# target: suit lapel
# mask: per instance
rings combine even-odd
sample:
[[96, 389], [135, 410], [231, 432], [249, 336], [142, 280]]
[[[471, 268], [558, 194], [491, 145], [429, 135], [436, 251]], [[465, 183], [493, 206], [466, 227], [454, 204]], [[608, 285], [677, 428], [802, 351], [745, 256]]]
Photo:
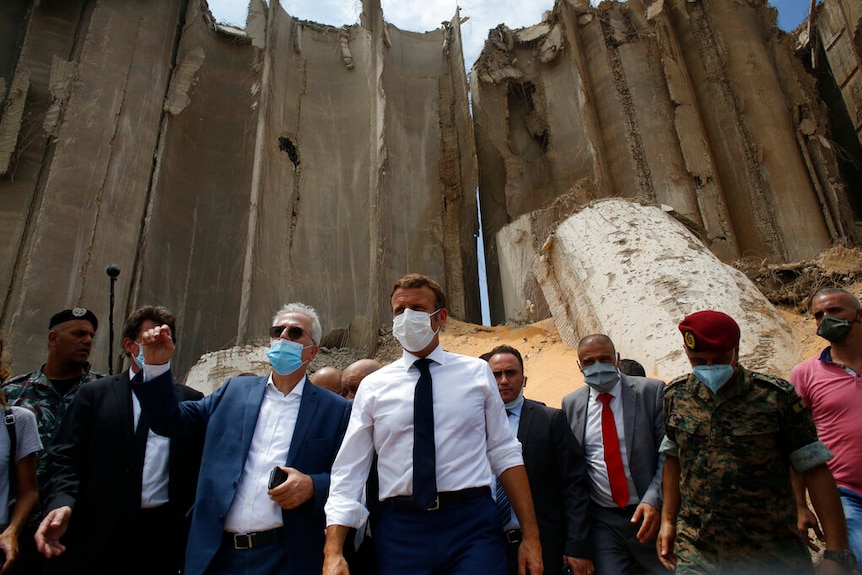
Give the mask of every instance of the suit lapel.
[[299, 409], [290, 448], [287, 457], [286, 466], [293, 466], [297, 456], [302, 446], [318, 405], [318, 389], [306, 379], [304, 386]]
[[259, 414], [268, 379], [267, 377], [261, 377], [251, 388], [246, 398], [243, 414], [242, 423], [242, 428], [243, 464], [249, 450], [255, 427]]
[[585, 392], [581, 392], [576, 398], [575, 407], [577, 415], [577, 419], [578, 425], [575, 431], [576, 438], [583, 446], [585, 442], [585, 433], [588, 415], [588, 410], [590, 398], [590, 388], [586, 385], [582, 388]]
[[533, 422], [535, 405], [528, 400], [525, 400], [520, 415], [517, 436], [518, 440], [524, 445], [527, 437], [529, 436], [530, 428]]
[[625, 438], [629, 459], [631, 459], [631, 448], [634, 444], [634, 437], [636, 410], [636, 394], [632, 383], [627, 379], [625, 375], [621, 375], [621, 382]]

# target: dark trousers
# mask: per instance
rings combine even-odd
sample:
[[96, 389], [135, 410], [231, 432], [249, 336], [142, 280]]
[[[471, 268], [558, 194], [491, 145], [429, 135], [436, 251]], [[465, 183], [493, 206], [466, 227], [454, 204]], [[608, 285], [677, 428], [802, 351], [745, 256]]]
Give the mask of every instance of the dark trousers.
[[630, 520], [636, 509], [635, 505], [622, 509], [605, 508], [594, 504], [590, 504], [591, 522], [591, 535], [595, 548], [595, 561], [596, 575], [617, 575], [630, 572], [635, 565], [639, 566], [639, 572], [660, 575], [668, 573], [658, 559], [654, 540], [642, 545], [635, 536], [641, 524], [632, 524]]
[[404, 511], [384, 507], [374, 533], [375, 547], [380, 575], [499, 575], [506, 572], [506, 561], [504, 545], [497, 508], [489, 494], [433, 511]]
[[[61, 575], [140, 575], [176, 575], [181, 569], [186, 533], [177, 517], [172, 513], [168, 504], [154, 509], [147, 509], [125, 516], [124, 520], [112, 526], [109, 532], [99, 535], [76, 532], [67, 544], [66, 553], [46, 561], [46, 573]], [[104, 537], [102, 547], [95, 556], [88, 554], [86, 546], [92, 543], [92, 538], [97, 536]]]
[[272, 544], [248, 549], [237, 550], [223, 542], [206, 571], [206, 575], [285, 575], [293, 573], [289, 570], [284, 540]]

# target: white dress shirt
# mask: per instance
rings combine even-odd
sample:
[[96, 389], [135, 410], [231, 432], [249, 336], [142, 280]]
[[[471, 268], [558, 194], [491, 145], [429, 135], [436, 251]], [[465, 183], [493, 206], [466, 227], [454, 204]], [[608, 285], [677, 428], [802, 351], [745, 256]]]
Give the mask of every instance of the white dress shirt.
[[[148, 431], [143, 469], [141, 499], [141, 508], [154, 508], [169, 502], [169, 465], [170, 439], [159, 435], [149, 429]], [[139, 401], [135, 394], [131, 392], [133, 415], [133, 436], [140, 420], [141, 409]], [[130, 381], [135, 377], [135, 373], [130, 367], [129, 372]]]
[[[601, 422], [603, 405], [598, 399], [598, 392], [591, 388], [587, 408], [587, 419], [584, 440], [584, 447], [591, 487], [591, 497], [594, 502], [604, 507], [619, 508], [612, 498], [606, 463], [605, 464]], [[609, 392], [613, 397], [610, 403], [614, 416], [622, 461], [630, 494], [627, 506], [639, 503], [638, 495], [629, 468], [629, 461], [625, 439], [624, 415], [621, 395], [622, 383], [620, 379]]]
[[[327, 523], [359, 528], [369, 514], [361, 502], [364, 488], [375, 450], [378, 454], [379, 495], [381, 500], [397, 496], [413, 495], [413, 451], [414, 437], [413, 398], [420, 371], [413, 364], [417, 357], [404, 350], [402, 358], [367, 376], [357, 391], [345, 437], [332, 468], [330, 492], [325, 508]], [[443, 351], [439, 346], [429, 355], [433, 392], [437, 492], [456, 491], [472, 487], [490, 486], [491, 476], [523, 463], [520, 444], [511, 432], [493, 374], [486, 361]]]
[[269, 475], [275, 466], [284, 466], [290, 447], [306, 380], [305, 376], [286, 396], [276, 388], [270, 374], [266, 387], [240, 481], [234, 498], [226, 517], [225, 530], [234, 533], [250, 533], [269, 530], [283, 525], [282, 508], [267, 495]]

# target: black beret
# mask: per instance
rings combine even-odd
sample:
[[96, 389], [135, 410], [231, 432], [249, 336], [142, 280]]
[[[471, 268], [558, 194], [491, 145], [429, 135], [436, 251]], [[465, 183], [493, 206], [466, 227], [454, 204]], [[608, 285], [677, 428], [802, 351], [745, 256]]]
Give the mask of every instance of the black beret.
[[49, 322], [49, 330], [61, 323], [74, 320], [88, 320], [93, 326], [93, 330], [96, 331], [98, 327], [98, 321], [94, 313], [86, 308], [78, 307], [72, 309], [67, 309], [57, 313], [52, 316]]

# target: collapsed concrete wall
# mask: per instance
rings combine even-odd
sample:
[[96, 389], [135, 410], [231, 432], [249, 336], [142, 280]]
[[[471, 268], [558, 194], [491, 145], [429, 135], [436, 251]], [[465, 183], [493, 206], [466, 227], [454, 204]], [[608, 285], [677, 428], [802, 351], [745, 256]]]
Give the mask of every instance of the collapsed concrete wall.
[[[585, 1], [559, 0], [541, 25], [513, 32], [502, 26], [493, 30], [471, 77], [480, 177], [480, 189], [493, 321], [498, 322], [521, 311], [507, 307], [500, 286], [500, 254], [495, 234], [511, 221], [572, 192], [582, 202], [605, 197], [626, 197], [666, 207], [700, 236], [709, 248], [725, 262], [746, 256], [784, 263], [814, 256], [834, 241], [859, 241], [859, 233], [833, 149], [829, 144], [829, 120], [811, 79], [793, 53], [789, 39], [775, 29], [775, 12], [762, 0], [738, 2], [672, 0], [605, 2], [595, 9]], [[530, 240], [540, 245], [547, 235]]]
[[[0, 215], [3, 219], [4, 302], [1, 315], [16, 370], [32, 369], [44, 356], [45, 329], [50, 313], [71, 305], [93, 307], [106, 326], [108, 281], [102, 270], [113, 261], [123, 270], [117, 285], [117, 317], [145, 302], [166, 305], [178, 314], [180, 331], [176, 367], [181, 374], [205, 352], [264, 338], [272, 315], [285, 301], [302, 300], [320, 309], [324, 330], [346, 328], [346, 342], [369, 349], [375, 344], [380, 313], [387, 318], [390, 284], [408, 270], [429, 273], [447, 287], [454, 316], [477, 322], [480, 313], [476, 259], [476, 163], [457, 13], [443, 28], [423, 34], [404, 32], [385, 24], [378, 0], [364, 1], [361, 24], [339, 28], [300, 21], [286, 14], [277, 1], [252, 3], [247, 33], [215, 25], [203, 0], [35, 2], [15, 2], [15, 29], [25, 29], [22, 42], [1, 42], [0, 65], [15, 60], [14, 82], [4, 78], [4, 119], [10, 118], [11, 151], [9, 168], [0, 182]], [[101, 329], [92, 359], [97, 369], [106, 370], [107, 329]]]
[[581, 338], [592, 333], [608, 333], [622, 355], [640, 361], [651, 374], [669, 380], [690, 370], [676, 325], [688, 314], [705, 309], [722, 310], [736, 319], [742, 330], [740, 361], [749, 368], [775, 373], [787, 373], [796, 359], [796, 346], [790, 326], [751, 281], [738, 270], [721, 262], [694, 234], [659, 208], [618, 199], [598, 201], [564, 220], [531, 261], [531, 271], [543, 291], [563, 341], [575, 348]]
[[[381, 321], [387, 321], [391, 282], [406, 271], [421, 271], [440, 279], [450, 296], [453, 316], [478, 322], [480, 311], [475, 251], [477, 182], [481, 189], [493, 321], [539, 319], [553, 313], [540, 282], [525, 266], [566, 217], [596, 198], [625, 197], [660, 206], [692, 230], [723, 262], [745, 257], [784, 262], [812, 256], [831, 242], [859, 242], [862, 199], [848, 191], [847, 165], [862, 162], [862, 151], [840, 158], [832, 139], [845, 122], [858, 146], [859, 5], [852, 0], [826, 0], [818, 9], [806, 48], [829, 65], [805, 69], [764, 0], [635, 0], [592, 7], [584, 0], [559, 0], [544, 22], [520, 31], [494, 29], [471, 77], [475, 119], [471, 121], [457, 13], [438, 30], [422, 34], [402, 31], [385, 23], [379, 0], [364, 0], [359, 25], [338, 28], [291, 18], [277, 2], [253, 1], [246, 32], [216, 25], [203, 0], [9, 0], [0, 7], [0, 259], [4, 273], [0, 317], [16, 370], [33, 369], [44, 356], [45, 325], [51, 312], [83, 304], [107, 320], [107, 263], [120, 265], [116, 316], [144, 303], [162, 303], [178, 313], [181, 332], [176, 367], [182, 373], [202, 354], [262, 338], [274, 310], [287, 300], [303, 300], [320, 309], [325, 330], [344, 334], [337, 343], [373, 348]], [[92, 358], [97, 369], [105, 370], [108, 332], [101, 329]], [[834, 85], [835, 97], [819, 100], [826, 84]], [[524, 226], [502, 230], [522, 215]]]

